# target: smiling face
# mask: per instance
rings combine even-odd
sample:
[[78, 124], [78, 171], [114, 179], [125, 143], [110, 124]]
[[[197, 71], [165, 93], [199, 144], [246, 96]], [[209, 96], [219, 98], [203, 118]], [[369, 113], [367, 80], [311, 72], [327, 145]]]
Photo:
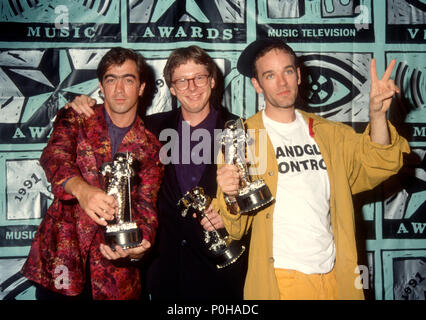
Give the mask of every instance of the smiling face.
[[210, 75], [205, 65], [195, 63], [192, 59], [175, 68], [172, 75], [172, 84], [169, 91], [177, 98], [181, 105], [183, 115], [184, 119], [192, 117], [196, 114], [198, 116], [202, 115], [206, 117], [209, 113], [210, 109], [210, 102], [209, 102], [215, 83], [213, 78], [209, 77], [206, 85], [199, 87], [195, 86], [194, 80], [189, 80], [188, 88], [184, 90], [178, 90], [173, 83], [174, 82], [181, 79], [193, 79], [201, 75]]
[[298, 93], [298, 85], [300, 85], [300, 69], [296, 67], [294, 59], [290, 54], [282, 50], [276, 49], [272, 49], [256, 61], [256, 72], [257, 77], [251, 79], [253, 86], [258, 94], [263, 94], [265, 99], [266, 109], [277, 109], [281, 108], [286, 109], [293, 109]]
[[106, 71], [100, 84], [100, 88], [105, 98], [105, 108], [114, 124], [121, 126], [130, 121], [129, 126], [134, 119], [137, 109], [139, 96], [143, 94], [145, 83], [141, 84], [136, 64], [133, 60], [126, 60], [123, 64], [119, 65], [115, 64], [111, 65]]

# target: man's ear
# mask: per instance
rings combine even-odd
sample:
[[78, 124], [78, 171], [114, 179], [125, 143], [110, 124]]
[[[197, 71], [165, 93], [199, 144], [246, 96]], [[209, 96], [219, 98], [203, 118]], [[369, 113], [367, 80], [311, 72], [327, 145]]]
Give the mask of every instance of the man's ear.
[[143, 83], [141, 83], [139, 91], [139, 96], [142, 96], [145, 88], [146, 84], [144, 81]]
[[260, 85], [258, 81], [255, 77], [252, 77], [251, 80], [251, 82], [254, 88], [258, 94], [262, 94], [263, 92], [263, 90]]
[[301, 74], [300, 67], [297, 67], [297, 78], [298, 76], [297, 84], [300, 85], [301, 83]]
[[101, 82], [99, 82], [99, 87], [101, 92], [104, 97], [105, 97], [104, 89]]
[[169, 88], [169, 89], [172, 95], [175, 96], [176, 96], [176, 92], [174, 88], [172, 87]]

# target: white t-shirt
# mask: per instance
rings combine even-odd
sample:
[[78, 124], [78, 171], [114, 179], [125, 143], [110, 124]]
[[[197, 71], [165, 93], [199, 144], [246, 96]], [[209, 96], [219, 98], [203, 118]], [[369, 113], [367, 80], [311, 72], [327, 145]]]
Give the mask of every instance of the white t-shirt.
[[263, 121], [268, 134], [274, 147], [278, 165], [278, 181], [275, 208], [273, 214], [273, 245], [274, 267], [296, 270], [307, 274], [320, 273], [327, 273], [333, 269], [335, 258], [335, 249], [331, 227], [329, 202], [330, 196], [330, 186], [326, 167], [318, 146], [315, 141], [309, 134], [309, 129], [307, 124], [300, 113], [296, 111], [296, 120], [290, 123], [281, 123], [268, 118], [263, 111]]

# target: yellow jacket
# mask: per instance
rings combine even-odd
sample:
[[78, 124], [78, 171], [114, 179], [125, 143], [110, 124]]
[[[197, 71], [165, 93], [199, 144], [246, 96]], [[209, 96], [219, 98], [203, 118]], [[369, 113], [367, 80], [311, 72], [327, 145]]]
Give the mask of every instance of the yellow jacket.
[[[336, 249], [335, 271], [336, 271], [338, 299], [364, 299], [363, 290], [356, 288], [355, 281], [358, 274], [354, 272], [357, 265], [357, 252], [356, 247], [354, 213], [352, 195], [375, 187], [392, 175], [396, 174], [403, 164], [403, 152], [409, 154], [410, 150], [406, 140], [398, 135], [395, 128], [389, 123], [389, 128], [391, 136], [391, 144], [385, 146], [373, 143], [370, 139], [368, 126], [363, 134], [358, 134], [350, 127], [341, 123], [333, 122], [312, 114], [299, 111], [309, 125], [311, 134], [318, 145], [326, 165], [330, 183], [330, 210], [332, 227]], [[274, 204], [258, 212], [254, 215], [231, 215], [227, 210], [222, 191], [218, 187], [217, 202], [218, 208], [224, 219], [225, 226], [233, 239], [240, 239], [251, 228], [251, 239], [249, 253], [249, 262], [244, 291], [244, 299], [274, 300], [280, 297], [275, 275], [272, 242]], [[277, 190], [277, 162], [273, 146], [268, 136], [267, 141], [267, 170], [258, 176], [266, 182], [274, 198]], [[262, 118], [263, 113], [259, 112], [246, 121], [246, 129], [256, 129], [255, 142], [255, 150], [259, 150], [258, 128], [265, 130]]]

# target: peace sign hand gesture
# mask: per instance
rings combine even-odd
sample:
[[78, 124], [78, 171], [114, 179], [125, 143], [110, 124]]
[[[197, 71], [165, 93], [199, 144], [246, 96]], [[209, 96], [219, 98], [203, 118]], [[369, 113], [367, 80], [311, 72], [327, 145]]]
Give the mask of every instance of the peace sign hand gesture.
[[370, 119], [371, 119], [377, 116], [386, 116], [386, 113], [390, 106], [393, 97], [395, 93], [401, 92], [392, 79], [390, 79], [393, 69], [396, 63], [395, 59], [391, 61], [384, 74], [380, 80], [378, 77], [376, 69], [376, 59], [372, 58], [370, 65], [370, 75], [371, 79], [370, 96]]
[[372, 141], [379, 144], [386, 145], [390, 143], [390, 138], [386, 114], [390, 106], [394, 94], [400, 92], [399, 88], [395, 85], [394, 81], [390, 77], [396, 62], [396, 60], [392, 60], [386, 69], [384, 74], [380, 80], [378, 77], [376, 67], [376, 61], [373, 57], [370, 64], [370, 79], [371, 77], [369, 116], [370, 114], [370, 136]]

